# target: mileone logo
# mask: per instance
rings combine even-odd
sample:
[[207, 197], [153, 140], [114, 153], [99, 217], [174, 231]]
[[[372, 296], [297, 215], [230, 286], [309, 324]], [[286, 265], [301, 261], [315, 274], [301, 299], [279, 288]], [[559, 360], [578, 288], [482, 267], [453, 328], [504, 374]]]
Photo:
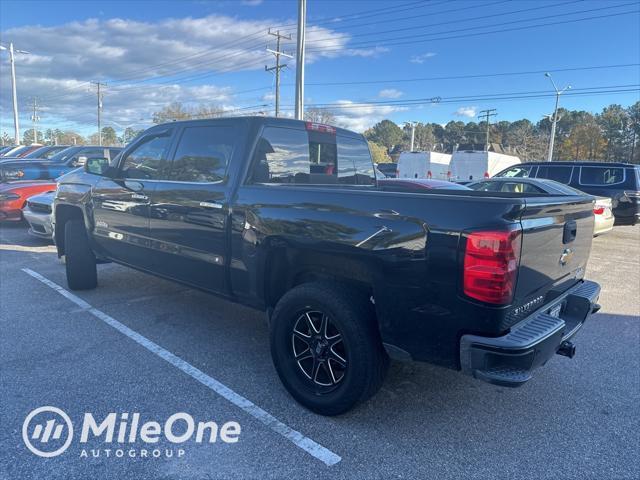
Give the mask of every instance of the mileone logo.
[[[174, 413], [163, 422], [153, 421], [144, 421], [139, 413], [109, 413], [104, 417], [96, 419], [92, 413], [85, 412], [81, 424], [79, 442], [83, 447], [80, 453], [80, 458], [97, 457], [142, 457], [157, 458], [161, 457], [184, 456], [184, 448], [136, 448], [139, 443], [150, 447], [167, 442], [171, 444], [184, 444], [188, 442], [203, 443], [214, 443], [219, 439], [225, 443], [238, 443], [241, 428], [238, 422], [230, 421], [219, 426], [215, 421], [196, 422], [190, 414], [183, 412]], [[61, 409], [45, 405], [30, 412], [23, 423], [22, 434], [24, 443], [31, 452], [41, 457], [55, 457], [65, 452], [71, 444], [74, 436], [74, 427], [71, 418]], [[88, 443], [95, 443], [100, 445], [99, 449], [85, 448]], [[105, 444], [114, 448], [103, 448]]]

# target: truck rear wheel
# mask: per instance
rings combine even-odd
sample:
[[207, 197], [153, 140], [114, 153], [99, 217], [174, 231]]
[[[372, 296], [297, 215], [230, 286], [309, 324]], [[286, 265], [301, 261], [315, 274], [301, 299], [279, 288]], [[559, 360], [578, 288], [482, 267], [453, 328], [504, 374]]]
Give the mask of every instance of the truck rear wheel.
[[338, 415], [347, 411], [376, 393], [382, 385], [388, 367], [389, 361], [381, 341], [372, 307], [369, 303], [366, 295], [345, 285], [336, 285], [320, 282], [298, 285], [282, 297], [276, 306], [272, 316], [270, 336], [272, 358], [278, 374], [285, 387], [296, 400], [308, 409], [323, 415]]
[[83, 220], [79, 219], [66, 221], [65, 228], [65, 258], [66, 274], [68, 287], [72, 290], [85, 290], [97, 288], [97, 277], [96, 258], [89, 244], [86, 229]]

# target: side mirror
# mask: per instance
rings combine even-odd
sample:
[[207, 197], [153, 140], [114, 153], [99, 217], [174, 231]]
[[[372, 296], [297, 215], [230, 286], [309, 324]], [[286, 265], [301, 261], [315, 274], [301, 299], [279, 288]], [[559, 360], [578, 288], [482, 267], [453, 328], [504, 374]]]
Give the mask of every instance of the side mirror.
[[[84, 171], [91, 174], [103, 176], [109, 167], [109, 160], [105, 158], [92, 158], [86, 159], [85, 156]], [[80, 156], [79, 161], [81, 157]]]
[[81, 166], [85, 165], [87, 161], [87, 157], [85, 156], [78, 156], [76, 161], [74, 162], [75, 166]]

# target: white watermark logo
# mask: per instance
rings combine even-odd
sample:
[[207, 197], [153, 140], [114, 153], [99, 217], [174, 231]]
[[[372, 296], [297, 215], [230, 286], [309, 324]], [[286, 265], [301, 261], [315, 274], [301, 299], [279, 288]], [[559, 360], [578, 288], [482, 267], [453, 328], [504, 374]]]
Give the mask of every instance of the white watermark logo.
[[22, 433], [23, 440], [28, 449], [33, 453], [41, 457], [54, 457], [59, 455], [66, 451], [72, 442], [73, 434], [73, 425], [70, 418], [65, 412], [58, 408], [50, 406], [45, 406], [34, 409], [26, 418], [23, 424]]
[[[184, 449], [180, 448], [175, 452], [171, 449], [135, 449], [137, 443], [156, 445], [163, 440], [171, 444], [183, 444], [189, 441], [197, 443], [215, 443], [218, 438], [225, 443], [238, 443], [241, 428], [238, 422], [230, 421], [219, 426], [215, 421], [196, 422], [192, 416], [185, 412], [179, 412], [170, 416], [162, 423], [155, 421], [142, 421], [139, 413], [108, 413], [105, 417], [96, 419], [92, 413], [85, 412], [82, 419], [79, 442], [83, 447], [80, 454], [82, 458], [103, 456], [108, 457], [158, 457], [184, 456]], [[65, 452], [73, 442], [74, 428], [71, 419], [65, 412], [56, 407], [46, 406], [37, 408], [28, 414], [23, 424], [22, 435], [24, 443], [31, 452], [41, 457], [55, 457]], [[89, 449], [84, 448], [91, 440], [109, 445], [116, 444], [114, 448]]]

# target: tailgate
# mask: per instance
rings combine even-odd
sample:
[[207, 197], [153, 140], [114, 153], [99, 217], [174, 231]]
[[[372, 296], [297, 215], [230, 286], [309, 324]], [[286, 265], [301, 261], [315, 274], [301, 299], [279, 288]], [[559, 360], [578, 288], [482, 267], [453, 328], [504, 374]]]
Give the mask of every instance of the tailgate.
[[519, 304], [536, 300], [545, 295], [552, 289], [558, 294], [564, 291], [583, 278], [591, 247], [594, 225], [593, 196], [578, 196], [526, 198], [526, 207], [521, 217], [522, 233], [522, 250], [514, 303]]

